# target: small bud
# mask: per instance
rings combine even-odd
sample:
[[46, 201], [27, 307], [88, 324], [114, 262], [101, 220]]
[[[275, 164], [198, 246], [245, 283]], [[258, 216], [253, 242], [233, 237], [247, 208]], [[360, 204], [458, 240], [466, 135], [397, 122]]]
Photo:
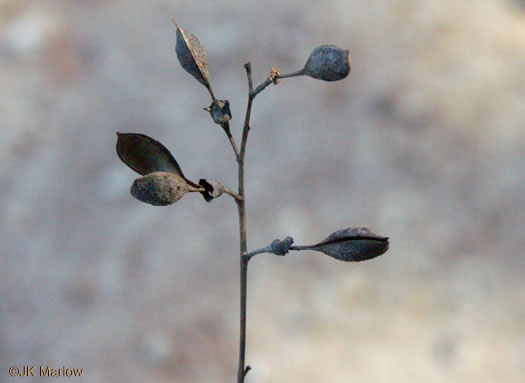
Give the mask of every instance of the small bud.
[[304, 74], [310, 77], [326, 81], [335, 81], [343, 79], [351, 72], [351, 65], [349, 51], [340, 48], [333, 45], [321, 45], [313, 50], [305, 65], [303, 70]]
[[214, 100], [210, 106], [203, 109], [209, 112], [212, 118], [216, 124], [222, 125], [228, 122], [232, 117], [230, 109], [228, 100]]
[[205, 189], [201, 193], [206, 201], [209, 202], [214, 199], [220, 197], [224, 193], [225, 187], [221, 181], [213, 180], [199, 179], [199, 185]]
[[288, 236], [283, 240], [281, 241], [277, 239], [272, 242], [270, 246], [273, 254], [282, 256], [286, 255], [289, 251], [289, 250], [293, 243], [293, 239], [289, 236]]
[[336, 259], [344, 261], [362, 261], [377, 257], [385, 253], [389, 247], [388, 237], [382, 237], [375, 234], [366, 228], [350, 228], [338, 231], [332, 234], [317, 244], [309, 246], [303, 246], [297, 247], [298, 251], [307, 249], [312, 250], [319, 251]]
[[187, 183], [185, 179], [176, 174], [167, 172], [155, 172], [136, 179], [133, 184], [130, 191], [135, 198], [143, 202], [156, 206], [164, 206], [172, 204], [182, 198], [185, 193], [192, 192], [201, 191], [203, 188], [196, 188]]
[[208, 89], [211, 89], [210, 85], [209, 62], [206, 52], [197, 37], [190, 33], [185, 31], [174, 22], [177, 28], [177, 37], [176, 48], [175, 48], [178, 59], [182, 67]]

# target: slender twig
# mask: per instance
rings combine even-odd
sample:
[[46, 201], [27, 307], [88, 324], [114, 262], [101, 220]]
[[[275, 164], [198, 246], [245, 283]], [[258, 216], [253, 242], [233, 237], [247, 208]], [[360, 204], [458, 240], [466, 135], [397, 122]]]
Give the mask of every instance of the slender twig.
[[250, 97], [254, 98], [262, 91], [268, 86], [273, 83], [277, 80], [287, 78], [300, 76], [304, 75], [304, 71], [302, 68], [301, 70], [287, 74], [283, 74], [275, 75], [274, 80], [273, 80], [269, 77], [262, 83], [258, 86], [254, 90], [250, 92]]
[[208, 84], [206, 87], [208, 90], [212, 100], [212, 102], [217, 102], [217, 98], [215, 96], [213, 91], [211, 87], [212, 86]]
[[271, 246], [270, 245], [253, 251], [245, 255], [246, 258], [251, 258], [256, 255], [264, 253], [273, 253]]
[[249, 90], [248, 101], [245, 118], [243, 129], [241, 146], [240, 155], [240, 159], [243, 163], [245, 153], [248, 135], [250, 128], [250, 124], [251, 111], [253, 100], [256, 95], [253, 90], [253, 83], [251, 71], [251, 63], [249, 62], [245, 64], [245, 67], [248, 79]]
[[229, 122], [224, 122], [226, 123], [221, 124], [221, 126], [225, 132], [231, 144], [233, 150], [236, 157], [237, 161], [239, 161], [239, 151], [234, 138], [231, 133], [229, 125]]
[[254, 98], [256, 98], [254, 97], [268, 86], [273, 83], [273, 82], [269, 76], [267, 79], [254, 90], [250, 93], [250, 96]]
[[[274, 250], [272, 249], [271, 245], [265, 247], [257, 249], [253, 251], [248, 253], [244, 256], [246, 259], [250, 259], [256, 255], [266, 253], [271, 254], [275, 254]], [[292, 246], [287, 249], [290, 250], [294, 250], [298, 251], [303, 250], [309, 250], [313, 249], [316, 245], [309, 245], [305, 246]], [[283, 254], [278, 254], [281, 255]]]
[[278, 79], [282, 79], [286, 78], [302, 76], [304, 75], [304, 69], [300, 69], [302, 70], [298, 70], [298, 71], [286, 74], [280, 74], [277, 76], [276, 76]]
[[241, 201], [242, 199], [243, 198], [236, 193], [230, 189], [223, 185], [222, 188], [223, 192], [231, 196], [237, 201]]

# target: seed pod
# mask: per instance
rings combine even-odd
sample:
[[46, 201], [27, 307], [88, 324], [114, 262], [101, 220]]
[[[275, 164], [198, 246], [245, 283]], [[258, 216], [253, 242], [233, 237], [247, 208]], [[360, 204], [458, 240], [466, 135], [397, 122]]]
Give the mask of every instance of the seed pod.
[[309, 246], [301, 246], [296, 249], [301, 250], [309, 249], [322, 252], [336, 259], [344, 261], [362, 261], [377, 257], [385, 253], [389, 247], [389, 238], [378, 236], [366, 228], [349, 228], [335, 232], [317, 244]]
[[132, 133], [117, 133], [118, 138], [116, 146], [116, 150], [119, 157], [124, 163], [139, 174], [144, 175], [155, 172], [170, 172], [178, 175], [191, 185], [195, 187], [200, 187], [186, 178], [176, 160], [167, 148], [159, 142], [150, 137], [142, 134]]
[[208, 57], [204, 48], [201, 44], [197, 37], [190, 33], [185, 31], [174, 22], [177, 28], [177, 32], [176, 53], [179, 61], [182, 67], [208, 89], [211, 90], [210, 82], [209, 65]]
[[176, 174], [168, 172], [154, 172], [142, 177], [136, 179], [133, 184], [130, 191], [135, 198], [143, 202], [156, 206], [164, 206], [172, 204], [181, 198], [182, 198], [185, 193], [190, 192], [202, 191], [202, 188], [196, 188], [191, 185], [183, 178]]
[[351, 65], [349, 51], [340, 48], [333, 45], [321, 45], [313, 50], [305, 65], [303, 70], [304, 74], [310, 77], [326, 81], [335, 81], [343, 79], [351, 72]]

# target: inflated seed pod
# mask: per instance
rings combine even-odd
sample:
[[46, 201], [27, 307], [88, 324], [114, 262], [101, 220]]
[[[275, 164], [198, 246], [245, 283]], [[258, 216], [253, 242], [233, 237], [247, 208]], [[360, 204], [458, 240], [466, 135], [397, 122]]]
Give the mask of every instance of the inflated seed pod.
[[177, 37], [176, 48], [175, 48], [178, 59], [182, 67], [208, 89], [211, 90], [210, 82], [209, 63], [206, 51], [196, 36], [182, 29], [179, 25], [174, 22], [177, 28]]
[[315, 48], [310, 55], [303, 69], [304, 74], [310, 77], [326, 81], [335, 81], [343, 79], [348, 76], [351, 70], [351, 65], [349, 51], [345, 50], [333, 45], [322, 45]]
[[366, 228], [348, 228], [333, 233], [322, 241], [314, 245], [306, 246], [297, 246], [296, 250], [312, 250], [321, 252], [334, 258], [343, 261], [362, 261], [374, 258], [383, 254], [389, 249], [389, 238], [377, 235]]
[[204, 188], [197, 188], [191, 185], [183, 178], [176, 174], [168, 172], [154, 172], [136, 179], [132, 185], [130, 192], [137, 199], [143, 202], [156, 206], [164, 206], [172, 204], [181, 198], [188, 192], [200, 192]]

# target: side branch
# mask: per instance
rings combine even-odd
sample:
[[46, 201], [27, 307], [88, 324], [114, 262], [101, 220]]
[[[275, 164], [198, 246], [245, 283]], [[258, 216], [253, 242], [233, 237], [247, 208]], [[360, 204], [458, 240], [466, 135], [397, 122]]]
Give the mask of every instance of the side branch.
[[270, 245], [250, 252], [244, 256], [245, 258], [250, 259], [254, 256], [259, 254], [266, 253], [273, 253], [271, 246]]
[[[248, 253], [244, 256], [246, 259], [250, 259], [256, 255], [265, 253], [277, 255], [282, 256], [288, 253], [288, 251], [314, 250], [319, 247], [319, 244], [311, 245], [299, 245], [293, 246], [293, 238], [287, 237], [281, 241], [277, 239], [273, 241], [270, 245], [257, 249]], [[361, 235], [355, 235], [350, 238], [354, 241], [363, 240], [384, 242], [388, 242], [388, 238], [378, 238], [377, 236]], [[332, 244], [348, 241], [351, 239], [347, 238], [343, 238], [341, 239], [336, 239], [330, 242]]]
[[269, 245], [246, 254], [243, 258], [249, 260], [254, 256], [258, 254], [267, 253], [282, 256], [286, 255], [290, 251], [312, 250], [320, 252], [339, 260], [349, 262], [364, 261], [384, 254], [389, 249], [389, 238], [376, 235], [366, 228], [347, 228], [349, 229], [340, 230], [332, 234], [319, 243], [312, 245], [293, 246], [293, 239], [289, 236], [281, 241], [276, 239]]
[[257, 254], [268, 253], [280, 256], [284, 256], [291, 250], [300, 250], [296, 246], [292, 246], [294, 241], [292, 237], [288, 236], [282, 240], [275, 239], [271, 244], [267, 246], [253, 251], [245, 255], [245, 259], [250, 259]]
[[268, 86], [273, 83], [273, 84], [277, 85], [280, 79], [281, 79], [300, 76], [304, 75], [304, 69], [301, 69], [301, 70], [287, 74], [276, 74], [271, 77], [268, 77], [265, 81], [255, 88], [255, 90], [250, 91], [250, 95], [253, 99]]
[[253, 98], [262, 91], [268, 86], [273, 83], [273, 82], [269, 76], [267, 79], [254, 90], [250, 93], [250, 96], [254, 97]]
[[230, 189], [224, 186], [223, 187], [223, 192], [231, 196], [238, 202], [242, 200], [242, 197], [240, 196], [236, 193]]
[[251, 68], [251, 63], [249, 62], [244, 65], [246, 70], [248, 82], [249, 90], [248, 102], [246, 112], [243, 130], [241, 146], [240, 155], [240, 159], [243, 163], [246, 149], [247, 140], [248, 136], [248, 133], [250, 129], [250, 124], [251, 110], [254, 97], [253, 92], [253, 84]]

